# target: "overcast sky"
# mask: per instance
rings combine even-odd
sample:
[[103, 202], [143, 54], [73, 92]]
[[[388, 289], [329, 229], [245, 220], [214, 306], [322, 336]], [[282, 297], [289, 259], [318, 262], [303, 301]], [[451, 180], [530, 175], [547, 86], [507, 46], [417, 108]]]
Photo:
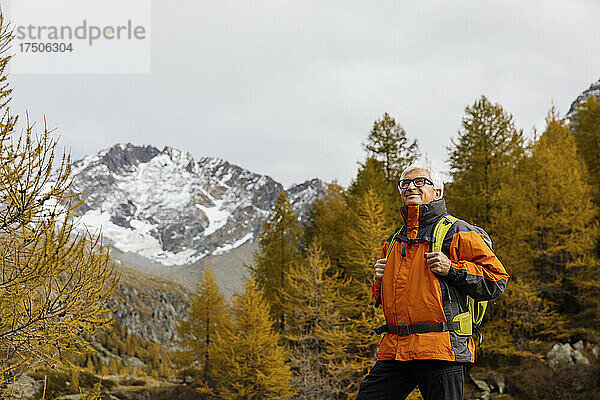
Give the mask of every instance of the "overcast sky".
[[44, 114], [76, 159], [119, 143], [149, 144], [161, 148], [166, 145], [191, 152], [194, 157], [216, 156], [253, 171], [269, 175], [286, 186], [315, 177], [347, 185], [356, 174], [357, 163], [366, 157], [361, 147], [375, 119], [387, 112], [394, 116], [437, 166], [447, 171], [447, 147], [459, 129], [465, 108], [483, 94], [513, 114], [517, 125], [530, 135], [533, 125], [543, 129], [543, 121], [553, 101], [563, 115], [578, 94], [600, 78], [600, 1], [576, 1], [398, 1], [183, 1], [151, 1], [151, 74], [114, 74], [12, 75], [15, 90], [13, 108], [21, 113], [28, 109], [31, 120], [41, 121]]

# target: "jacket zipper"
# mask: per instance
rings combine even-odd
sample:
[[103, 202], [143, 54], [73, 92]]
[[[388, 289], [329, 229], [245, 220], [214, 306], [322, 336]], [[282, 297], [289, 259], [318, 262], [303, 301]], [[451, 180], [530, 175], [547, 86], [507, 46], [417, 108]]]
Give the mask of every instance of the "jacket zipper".
[[440, 280], [445, 283], [444, 284], [446, 288], [448, 296], [449, 305], [453, 304], [452, 303], [450, 291], [449, 286], [444, 280], [440, 279]]

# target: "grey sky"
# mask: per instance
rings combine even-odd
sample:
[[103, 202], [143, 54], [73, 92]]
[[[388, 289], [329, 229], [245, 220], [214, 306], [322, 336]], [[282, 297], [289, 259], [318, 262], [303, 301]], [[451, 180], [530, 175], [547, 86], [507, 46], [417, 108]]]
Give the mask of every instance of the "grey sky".
[[447, 171], [446, 148], [459, 128], [465, 107], [483, 94], [513, 114], [517, 124], [530, 136], [532, 126], [543, 127], [543, 120], [553, 101], [563, 115], [577, 95], [600, 77], [600, 12], [598, 1], [513, 1], [493, 2], [471, 1], [362, 1], [190, 1], [152, 2], [152, 74], [135, 75], [14, 75], [11, 79], [15, 88], [13, 107], [20, 112], [29, 110], [30, 118], [40, 122], [44, 113], [51, 127], [58, 127], [62, 145], [69, 146], [75, 159], [121, 142], [174, 147], [190, 151], [195, 157], [217, 156], [256, 172], [267, 174], [286, 185], [315, 177], [348, 185], [365, 155], [360, 147], [374, 120], [387, 111], [396, 118], [436, 165]]

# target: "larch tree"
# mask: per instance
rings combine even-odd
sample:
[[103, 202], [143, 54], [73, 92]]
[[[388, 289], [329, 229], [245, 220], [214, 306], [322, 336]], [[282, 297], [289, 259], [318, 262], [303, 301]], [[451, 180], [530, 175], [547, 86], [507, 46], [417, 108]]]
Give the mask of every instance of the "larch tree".
[[502, 181], [511, 175], [518, 163], [524, 157], [524, 140], [522, 131], [515, 128], [512, 115], [508, 113], [498, 104], [493, 104], [483, 95], [472, 105], [466, 108], [458, 138], [452, 141], [452, 146], [448, 148], [449, 154], [450, 171], [452, 178], [452, 182], [447, 188], [445, 196], [448, 202], [450, 210], [463, 219], [489, 229], [491, 220], [490, 215], [495, 206], [492, 199]]
[[279, 331], [283, 331], [285, 324], [285, 316], [283, 310], [282, 290], [285, 282], [285, 277], [292, 265], [300, 261], [302, 257], [300, 249], [301, 245], [302, 233], [298, 218], [283, 191], [278, 197], [267, 219], [262, 225], [262, 230], [258, 236], [258, 249], [254, 256], [254, 263], [250, 268], [253, 278], [264, 292], [265, 299], [268, 301], [273, 318], [277, 321]]
[[0, 271], [0, 377], [15, 375], [35, 364], [60, 364], [68, 366], [73, 356], [93, 351], [89, 338], [100, 328], [107, 326], [111, 319], [108, 304], [117, 279], [107, 249], [102, 243], [101, 238], [85, 232], [77, 233], [74, 224], [74, 213], [78, 204], [74, 203], [70, 183], [70, 157], [64, 154], [58, 166], [55, 161], [56, 142], [44, 123], [41, 133], [36, 132], [28, 119], [18, 133], [17, 118], [10, 110], [11, 89], [7, 82], [6, 68], [10, 59], [8, 55], [12, 34], [0, 14]]
[[598, 209], [592, 201], [592, 192], [585, 165], [577, 155], [575, 139], [569, 128], [559, 117], [557, 112], [552, 109], [547, 118], [545, 131], [532, 147], [531, 155], [521, 162], [511, 178], [502, 184], [496, 196], [499, 205], [494, 216], [494, 229], [496, 233], [498, 253], [505, 264], [511, 267], [511, 274], [516, 280], [528, 283], [547, 300], [552, 301], [557, 312], [571, 314], [579, 312], [588, 301], [580, 296], [583, 286], [598, 278], [589, 270], [596, 269], [597, 263], [594, 252], [594, 246], [598, 237]]
[[176, 330], [179, 337], [178, 343], [186, 349], [181, 354], [180, 361], [183, 365], [192, 366], [196, 363], [200, 374], [199, 385], [210, 387], [214, 385], [212, 368], [213, 360], [213, 352], [220, 351], [212, 345], [216, 333], [228, 328], [231, 323], [230, 312], [223, 295], [218, 289], [215, 278], [210, 269], [206, 269], [202, 280], [192, 298], [187, 317], [177, 321]]
[[373, 300], [371, 289], [374, 274], [373, 267], [374, 262], [380, 257], [383, 242], [390, 232], [385, 224], [385, 215], [380, 201], [374, 191], [369, 190], [364, 196], [358, 211], [358, 222], [349, 229], [346, 242], [351, 243], [342, 262], [344, 282], [343, 295], [339, 296], [339, 304], [343, 329], [345, 333], [345, 343], [336, 350], [345, 352], [345, 358], [340, 375], [340, 380], [343, 384], [343, 390], [350, 399], [357, 390], [357, 384], [375, 359], [375, 353], [379, 337], [372, 332], [374, 328], [384, 323], [384, 319], [381, 309], [372, 307]]
[[316, 200], [309, 215], [309, 222], [305, 227], [305, 242], [308, 249], [312, 245], [317, 244], [335, 265], [339, 265], [340, 260], [347, 249], [347, 243], [343, 240], [349, 227], [353, 224], [353, 215], [347, 204], [345, 193], [343, 188], [339, 185], [335, 183], [331, 183], [327, 187], [324, 198]]
[[264, 297], [263, 291], [250, 279], [245, 283], [243, 292], [233, 296], [233, 325], [229, 328], [217, 333], [214, 345], [218, 351], [216, 355], [215, 374], [216, 382], [215, 393], [219, 399], [234, 400], [248, 400], [289, 399], [294, 393], [290, 383], [291, 375], [290, 366], [285, 362], [289, 357], [286, 349], [279, 342], [279, 336], [274, 329], [269, 310], [269, 305]]
[[590, 175], [590, 183], [593, 187], [595, 192], [595, 200], [597, 205], [600, 206], [600, 100], [595, 96], [590, 96], [587, 100], [578, 105], [571, 122], [571, 127], [573, 128], [579, 154], [583, 157]]
[[547, 338], [551, 340], [565, 340], [566, 319], [549, 302], [542, 298], [538, 284], [519, 279], [510, 282], [502, 296], [496, 301], [497, 305], [486, 313], [488, 320], [485, 324], [485, 336], [479, 349], [482, 356], [486, 358], [500, 357], [535, 357], [535, 344], [539, 342], [540, 338]]
[[301, 399], [333, 399], [337, 392], [337, 381], [334, 376], [334, 369], [331, 364], [332, 360], [326, 355], [330, 353], [328, 346], [338, 342], [345, 334], [340, 327], [340, 313], [337, 305], [338, 287], [337, 276], [329, 276], [328, 272], [332, 267], [327, 257], [317, 244], [312, 244], [308, 251], [306, 261], [293, 267], [287, 277], [285, 296], [285, 309], [289, 319], [285, 337], [289, 344], [290, 350], [292, 373], [292, 383]]
[[396, 182], [392, 183], [387, 182], [382, 162], [378, 161], [374, 158], [368, 157], [364, 164], [360, 164], [356, 177], [351, 183], [346, 194], [346, 201], [351, 210], [355, 215], [362, 204], [365, 195], [371, 190], [375, 193], [385, 210], [386, 220], [385, 222], [389, 229], [394, 229], [402, 221], [401, 212], [402, 203], [398, 191]]
[[385, 211], [379, 198], [375, 192], [370, 189], [363, 196], [359, 204], [357, 212], [358, 217], [356, 222], [353, 226], [349, 227], [348, 235], [348, 239], [352, 246], [349, 246], [344, 254], [343, 263], [345, 276], [363, 284], [368, 286], [368, 292], [370, 293], [370, 286], [372, 282], [373, 274], [372, 266], [376, 260], [380, 258], [382, 246], [383, 242], [391, 232], [385, 223]]

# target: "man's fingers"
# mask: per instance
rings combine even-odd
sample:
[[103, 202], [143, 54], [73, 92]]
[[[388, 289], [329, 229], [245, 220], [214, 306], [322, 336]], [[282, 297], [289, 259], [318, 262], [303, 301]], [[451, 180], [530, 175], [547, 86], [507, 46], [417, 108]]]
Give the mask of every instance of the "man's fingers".
[[427, 260], [426, 258], [426, 260], [427, 264], [431, 266], [438, 261], [439, 261], [439, 256], [438, 258], [437, 253], [426, 253]]
[[377, 260], [374, 266], [376, 279], [381, 279], [383, 275], [387, 258], [383, 258]]

